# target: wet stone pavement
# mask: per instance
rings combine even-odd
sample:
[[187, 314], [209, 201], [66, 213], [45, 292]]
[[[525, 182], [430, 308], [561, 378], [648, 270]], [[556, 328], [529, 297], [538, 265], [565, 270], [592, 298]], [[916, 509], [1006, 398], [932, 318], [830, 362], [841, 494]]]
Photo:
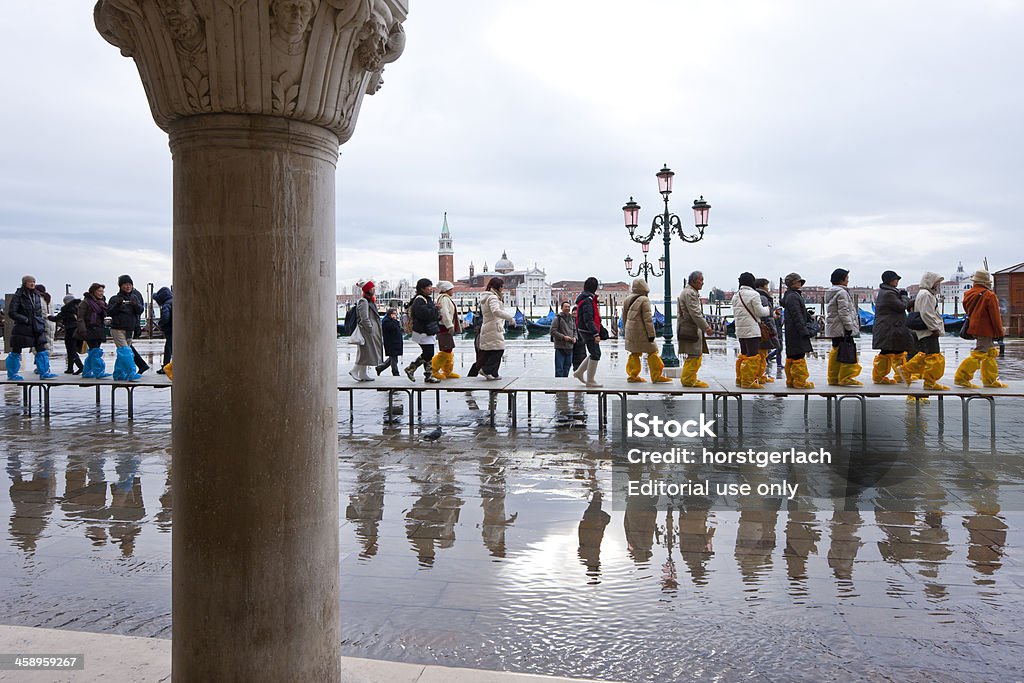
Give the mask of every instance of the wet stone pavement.
[[[362, 391], [350, 416], [347, 397], [340, 400], [338, 432], [343, 635], [342, 654], [380, 659], [630, 681], [719, 680], [803, 680], [994, 681], [1019, 679], [1024, 655], [1024, 516], [1017, 502], [1024, 487], [1024, 400], [997, 402], [1000, 454], [959, 452], [959, 410], [947, 410], [946, 437], [937, 434], [934, 402], [924, 407], [913, 436], [931, 457], [913, 462], [916, 500], [908, 509], [887, 504], [902, 493], [870, 486], [856, 492], [857, 503], [724, 511], [684, 505], [670, 511], [612, 505], [611, 438], [597, 431], [594, 399], [535, 397], [530, 418], [521, 404], [519, 429], [511, 430], [501, 401], [496, 428], [487, 426], [487, 393], [443, 395], [439, 410], [425, 397], [422, 429], [386, 423], [386, 396]], [[107, 394], [98, 410], [92, 392], [69, 388], [53, 394], [52, 418], [23, 413], [18, 389], [0, 389], [0, 457], [5, 465], [9, 491], [0, 497], [0, 517], [7, 521], [0, 552], [0, 623], [169, 638], [172, 506], [168, 392], [140, 389], [135, 396], [135, 422], [110, 419]], [[549, 376], [552, 353], [543, 341], [512, 341], [501, 374]], [[730, 378], [736, 343], [715, 342], [701, 374]], [[1009, 343], [1001, 366], [1004, 379], [1024, 380], [1024, 344]], [[902, 399], [876, 399], [868, 407], [899, 422], [915, 410]], [[968, 346], [950, 337], [943, 340], [948, 380]], [[611, 343], [601, 373], [621, 374], [626, 355]], [[780, 399], [749, 401], [746, 429], [757, 432], [760, 408]], [[589, 414], [583, 422], [559, 422], [555, 413], [576, 408]], [[352, 352], [339, 342], [339, 370], [348, 369]], [[810, 363], [814, 380], [825, 376], [822, 358]], [[439, 425], [443, 434], [433, 442], [423, 437]]]

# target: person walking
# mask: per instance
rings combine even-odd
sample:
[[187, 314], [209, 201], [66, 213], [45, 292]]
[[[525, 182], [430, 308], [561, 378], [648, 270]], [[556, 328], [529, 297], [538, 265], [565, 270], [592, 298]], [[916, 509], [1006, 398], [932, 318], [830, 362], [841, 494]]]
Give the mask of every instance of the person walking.
[[859, 313], [852, 296], [847, 288], [849, 283], [849, 271], [838, 267], [832, 273], [830, 279], [832, 286], [826, 294], [826, 317], [825, 334], [832, 339], [832, 348], [829, 355], [827, 376], [829, 385], [850, 386], [860, 386], [864, 384], [856, 379], [862, 369], [859, 362], [848, 363], [839, 361], [839, 348], [842, 343], [853, 345], [855, 357], [857, 352], [853, 337], [858, 334], [860, 329]]
[[786, 361], [784, 369], [787, 388], [813, 389], [814, 385], [810, 380], [806, 360], [806, 355], [813, 352], [811, 325], [813, 321], [813, 316], [807, 307], [801, 290], [806, 281], [798, 273], [792, 272], [783, 279], [787, 289], [782, 298]]
[[697, 374], [702, 363], [703, 354], [709, 353], [705, 334], [712, 332], [712, 327], [704, 317], [699, 293], [704, 284], [704, 277], [702, 271], [692, 271], [688, 277], [687, 282], [677, 300], [677, 322], [676, 335], [680, 355], [686, 355], [681, 372], [680, 380], [682, 385], [687, 387], [708, 388], [708, 384], [698, 379]]
[[439, 331], [437, 336], [439, 351], [433, 359], [431, 365], [434, 376], [440, 379], [457, 379], [461, 376], [453, 372], [454, 358], [453, 353], [455, 346], [454, 335], [462, 331], [457, 309], [451, 295], [454, 289], [453, 283], [446, 281], [440, 281], [437, 287], [439, 293], [436, 304], [440, 316], [439, 325]]
[[761, 319], [768, 315], [769, 311], [762, 303], [760, 293], [754, 288], [756, 280], [752, 273], [744, 272], [738, 277], [739, 287], [731, 302], [735, 325], [735, 332], [740, 344], [740, 350], [736, 364], [736, 384], [742, 388], [753, 389], [764, 389], [763, 384], [759, 381], [762, 375], [761, 358], [759, 353], [762, 335], [761, 330]]
[[439, 331], [439, 312], [432, 299], [432, 295], [435, 289], [431, 280], [427, 278], [421, 278], [416, 285], [416, 292], [409, 306], [409, 314], [412, 319], [412, 340], [420, 346], [421, 354], [404, 370], [410, 381], [415, 381], [415, 371], [418, 367], [423, 366], [424, 372], [424, 383], [439, 383], [441, 380], [432, 375], [432, 362], [437, 335]]
[[[56, 328], [56, 310], [52, 302], [52, 298], [46, 289], [44, 285], [37, 283], [35, 290], [40, 294], [41, 300], [41, 308], [44, 321], [47, 338], [47, 351], [52, 354], [54, 347]], [[38, 374], [38, 369], [34, 372]]]
[[380, 365], [383, 359], [383, 337], [380, 318], [375, 300], [375, 282], [367, 281], [361, 286], [362, 296], [356, 303], [356, 312], [357, 328], [361, 334], [363, 342], [357, 345], [356, 359], [353, 367], [348, 374], [358, 381], [374, 381], [368, 374], [368, 368]]
[[872, 332], [872, 348], [879, 351], [873, 362], [872, 383], [888, 385], [895, 384], [899, 381], [888, 376], [891, 370], [897, 378], [903, 378], [898, 369], [906, 360], [907, 354], [916, 352], [916, 337], [907, 326], [907, 311], [910, 307], [910, 300], [906, 290], [897, 288], [901, 277], [890, 269], [882, 273], [881, 280], [875, 299], [875, 316]]
[[572, 367], [573, 353], [577, 338], [575, 321], [571, 313], [571, 303], [566, 300], [561, 303], [560, 312], [554, 319], [551, 326], [550, 336], [555, 348], [555, 377], [567, 377]]
[[916, 338], [916, 353], [911, 354], [909, 358], [895, 368], [897, 375], [910, 387], [915, 375], [923, 376], [925, 389], [942, 391], [950, 388], [939, 383], [945, 369], [945, 357], [940, 353], [939, 339], [945, 332], [944, 323], [938, 308], [938, 292], [944, 276], [928, 271], [922, 276], [919, 289], [914, 302], [913, 308], [920, 316], [924, 329], [911, 329]]
[[[118, 279], [119, 290], [107, 303], [108, 314], [111, 318], [111, 335], [115, 343], [116, 351], [113, 378], [120, 381], [136, 381], [141, 378], [141, 373], [149, 369], [140, 356], [137, 361], [132, 345], [132, 340], [145, 306], [141, 293], [134, 289], [132, 278], [127, 275], [121, 275]], [[137, 366], [140, 372], [135, 372]]]
[[35, 350], [35, 370], [41, 379], [51, 379], [57, 377], [50, 369], [46, 323], [43, 313], [43, 298], [36, 289], [36, 281], [33, 275], [25, 275], [22, 279], [22, 285], [16, 291], [6, 312], [14, 324], [10, 341], [11, 351], [4, 362], [8, 380], [25, 380], [20, 374], [22, 349], [27, 348]]
[[972, 279], [973, 285], [963, 296], [964, 311], [968, 316], [967, 333], [973, 336], [976, 341], [975, 349], [959, 365], [954, 378], [954, 383], [958, 386], [974, 389], [979, 387], [971, 381], [980, 367], [983, 386], [991, 388], [1004, 388], [1009, 386], [998, 379], [998, 349], [993, 344], [994, 339], [1002, 338], [1004, 334], [998, 298], [992, 290], [993, 282], [990, 273], [986, 270], [977, 270]]
[[78, 325], [78, 312], [82, 301], [69, 293], [63, 299], [63, 305], [56, 317], [64, 331], [64, 341], [67, 359], [67, 369], [64, 374], [80, 375], [84, 368], [79, 352], [79, 347], [83, 340], [76, 339], [75, 335]]
[[768, 313], [761, 318], [761, 322], [775, 336], [769, 335], [769, 339], [764, 339], [760, 341], [758, 353], [761, 372], [758, 382], [762, 384], [775, 382], [774, 378], [767, 375], [768, 359], [769, 353], [775, 348], [778, 341], [778, 337], [773, 317], [774, 302], [769, 291], [770, 281], [764, 278], [756, 278], [755, 283], [755, 289], [759, 294], [762, 305]]
[[173, 346], [172, 340], [173, 334], [173, 293], [171, 287], [163, 286], [152, 296], [159, 306], [159, 319], [157, 324], [164, 338], [164, 346], [161, 365], [156, 372], [160, 374], [166, 374], [165, 367], [172, 362]]
[[591, 276], [585, 280], [583, 290], [576, 300], [576, 326], [579, 340], [576, 345], [585, 348], [587, 355], [572, 375], [588, 386], [595, 387], [601, 386], [596, 380], [596, 374], [601, 356], [600, 342], [601, 338], [601, 320], [596, 293], [599, 283], [596, 277]]
[[382, 364], [375, 367], [377, 376], [390, 367], [394, 376], [399, 376], [399, 365], [403, 350], [403, 330], [396, 308], [389, 308], [387, 314], [381, 322], [384, 350], [384, 354], [388, 359]]
[[650, 291], [648, 283], [643, 278], [635, 278], [631, 285], [631, 294], [624, 300], [623, 309], [625, 348], [629, 354], [626, 364], [627, 382], [645, 382], [639, 375], [642, 369], [641, 354], [647, 354], [648, 366], [652, 382], [659, 384], [672, 381], [663, 375], [664, 364], [660, 357], [655, 343], [656, 335], [651, 302], [648, 295]]
[[492, 277], [488, 282], [486, 289], [480, 300], [482, 323], [479, 333], [480, 364], [479, 371], [486, 380], [495, 380], [500, 378], [498, 373], [505, 346], [504, 337], [504, 322], [508, 321], [512, 327], [516, 326], [514, 315], [504, 310], [502, 295], [505, 281], [499, 277]]
[[83, 297], [78, 316], [78, 326], [75, 333], [76, 338], [86, 343], [88, 350], [82, 374], [83, 378], [103, 379], [111, 376], [106, 370], [101, 346], [106, 340], [106, 330], [107, 304], [105, 296], [105, 285], [93, 282]]

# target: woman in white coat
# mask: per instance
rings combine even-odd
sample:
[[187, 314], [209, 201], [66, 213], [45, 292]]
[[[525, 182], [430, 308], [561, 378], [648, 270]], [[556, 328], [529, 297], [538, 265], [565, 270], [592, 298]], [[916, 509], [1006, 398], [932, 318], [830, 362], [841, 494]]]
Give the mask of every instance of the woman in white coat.
[[499, 379], [498, 371], [505, 347], [504, 338], [504, 321], [509, 321], [514, 328], [515, 324], [515, 316], [504, 309], [501, 295], [505, 283], [501, 277], [492, 277], [487, 284], [487, 288], [480, 301], [480, 305], [483, 321], [479, 334], [479, 346], [481, 358], [480, 372], [484, 378], [490, 380]]
[[752, 273], [744, 272], [739, 277], [739, 288], [731, 302], [735, 325], [735, 332], [740, 344], [740, 351], [736, 364], [736, 384], [742, 388], [753, 389], [763, 389], [763, 385], [757, 381], [761, 376], [761, 359], [760, 355], [761, 331], [761, 319], [771, 314], [763, 304], [760, 293], [754, 289], [756, 278]]

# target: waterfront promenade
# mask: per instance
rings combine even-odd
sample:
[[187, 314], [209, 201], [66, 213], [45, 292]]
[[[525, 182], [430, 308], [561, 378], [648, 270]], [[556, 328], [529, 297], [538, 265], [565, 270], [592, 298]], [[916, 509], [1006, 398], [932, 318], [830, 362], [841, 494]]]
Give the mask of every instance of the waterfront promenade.
[[[669, 513], [646, 506], [618, 506], [612, 497], [611, 440], [594, 429], [594, 403], [580, 395], [538, 398], [514, 431], [505, 419], [489, 426], [485, 392], [443, 394], [439, 410], [425, 401], [423, 425], [410, 433], [404, 421], [388, 425], [386, 395], [364, 391], [350, 416], [346, 397], [338, 397], [342, 655], [393, 662], [625, 681], [728, 680], [1014, 680], [1024, 659], [1024, 621], [1016, 607], [1024, 596], [1024, 516], [1015, 500], [1024, 488], [1021, 459], [960, 452], [955, 410], [945, 435], [935, 429], [936, 407], [884, 398], [877, 408], [928, 456], [908, 460], [916, 494], [911, 511], [899, 507], [900, 489], [864, 487], [850, 493], [855, 506], [814, 504], [768, 510], [728, 510], [686, 505]], [[138, 391], [134, 421], [111, 420], [105, 403], [97, 409], [92, 392], [77, 392], [50, 422], [21, 410], [19, 390], [6, 387], [0, 407], [0, 450], [8, 483], [0, 504], [6, 530], [0, 552], [0, 624], [149, 638], [158, 658], [170, 636], [170, 539], [174, 524], [168, 392]], [[551, 367], [550, 348], [533, 342], [511, 342], [503, 376], [543, 376]], [[1000, 443], [1019, 454], [1024, 444], [1024, 415], [1009, 401], [999, 404]], [[777, 430], [776, 398], [751, 401], [747, 429]], [[1024, 351], [1011, 341], [1001, 368], [1005, 379], [1024, 380]], [[717, 341], [703, 371], [727, 378], [734, 357]], [[621, 377], [625, 355], [610, 343], [604, 371]], [[339, 341], [338, 373], [348, 368], [350, 347]], [[962, 342], [943, 339], [950, 369]], [[586, 411], [587, 420], [559, 421], [558, 414]], [[815, 380], [824, 375], [823, 360], [810, 363]], [[439, 439], [424, 438], [439, 426]]]

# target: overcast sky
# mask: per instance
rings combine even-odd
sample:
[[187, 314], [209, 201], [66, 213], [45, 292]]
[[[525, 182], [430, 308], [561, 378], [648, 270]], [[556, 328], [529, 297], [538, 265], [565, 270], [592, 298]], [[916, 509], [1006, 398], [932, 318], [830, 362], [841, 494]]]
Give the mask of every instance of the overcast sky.
[[[437, 277], [437, 238], [445, 210], [454, 236], [456, 275], [506, 253], [518, 268], [538, 263], [550, 279], [625, 279], [623, 257], [641, 255], [623, 228], [621, 205], [632, 195], [641, 205], [641, 229], [646, 228], [661, 204], [654, 175], [665, 162], [676, 172], [671, 208], [692, 231], [691, 202], [701, 193], [713, 206], [705, 240], [694, 246], [675, 241], [672, 252], [674, 291], [692, 268], [704, 269], [709, 286], [732, 287], [743, 269], [774, 280], [794, 269], [817, 285], [838, 265], [852, 270], [852, 284], [875, 285], [882, 270], [893, 267], [911, 284], [927, 269], [951, 275], [959, 259], [972, 272], [986, 255], [993, 270], [1024, 261], [1024, 141], [1024, 0], [950, 0], [755, 0], [728, 2], [677, 0], [411, 0], [405, 55], [386, 69], [382, 91], [365, 99], [353, 139], [342, 148], [337, 177], [338, 290], [359, 278]], [[5, 97], [0, 112], [0, 288], [11, 292], [26, 271], [60, 293], [67, 282], [79, 293], [94, 279], [111, 283], [124, 271], [141, 283], [168, 284], [171, 273], [171, 163], [165, 134], [153, 124], [135, 65], [99, 37], [92, 23], [92, 2], [11, 3], [0, 16]]]

